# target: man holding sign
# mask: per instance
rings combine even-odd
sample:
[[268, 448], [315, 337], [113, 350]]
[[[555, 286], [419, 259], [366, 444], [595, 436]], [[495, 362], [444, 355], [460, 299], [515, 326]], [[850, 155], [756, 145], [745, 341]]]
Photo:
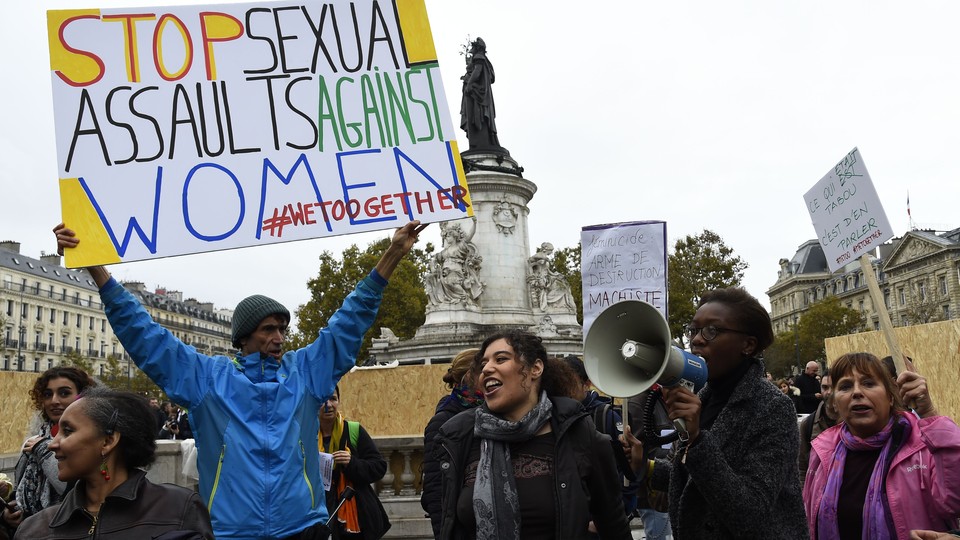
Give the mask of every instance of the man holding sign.
[[[152, 319], [136, 298], [122, 287], [102, 265], [87, 268], [100, 289], [100, 295], [113, 330], [136, 364], [170, 397], [190, 410], [198, 450], [199, 490], [210, 511], [215, 534], [219, 539], [288, 539], [305, 540], [324, 537], [320, 529], [328, 516], [320, 473], [317, 449], [318, 409], [333, 392], [337, 381], [354, 366], [363, 337], [375, 319], [386, 282], [425, 226], [413, 220], [397, 230], [378, 264], [347, 298], [314, 342], [300, 350], [281, 352], [290, 316], [286, 308], [266, 296], [255, 295], [242, 300], [234, 312], [232, 338], [239, 351], [235, 357], [208, 356], [183, 343]], [[76, 248], [81, 239], [62, 223], [55, 228], [59, 251]]]

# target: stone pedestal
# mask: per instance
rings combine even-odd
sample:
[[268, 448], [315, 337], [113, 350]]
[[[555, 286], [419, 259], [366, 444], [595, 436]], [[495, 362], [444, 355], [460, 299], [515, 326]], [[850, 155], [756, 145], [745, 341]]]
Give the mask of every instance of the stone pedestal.
[[[564, 307], [535, 305], [529, 280], [532, 249], [529, 244], [528, 205], [537, 190], [536, 184], [522, 177], [522, 168], [510, 156], [491, 152], [469, 151], [462, 154], [475, 221], [468, 218], [445, 224], [442, 230], [444, 245], [434, 258], [433, 276], [428, 278], [427, 290], [431, 300], [427, 308], [425, 323], [411, 340], [401, 341], [386, 330], [372, 343], [371, 356], [375, 362], [428, 363], [447, 362], [462, 349], [479, 346], [485, 337], [501, 329], [520, 327], [541, 335], [550, 354], [580, 354], [582, 333], [574, 311]], [[452, 271], [456, 276], [467, 275], [448, 286], [438, 282]], [[443, 261], [459, 257], [444, 274]]]

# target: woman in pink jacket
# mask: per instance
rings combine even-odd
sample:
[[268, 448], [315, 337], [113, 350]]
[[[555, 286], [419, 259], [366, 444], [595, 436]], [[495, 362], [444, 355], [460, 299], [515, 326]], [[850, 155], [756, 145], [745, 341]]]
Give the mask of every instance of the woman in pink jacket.
[[[960, 512], [960, 428], [948, 417], [938, 416], [927, 393], [925, 380], [913, 373], [903, 373], [895, 382], [887, 375], [881, 362], [870, 353], [850, 353], [840, 357], [830, 368], [836, 407], [843, 422], [822, 433], [813, 441], [809, 467], [803, 494], [811, 537], [815, 540], [837, 540], [841, 538], [888, 539], [909, 539], [911, 529], [950, 530]], [[916, 403], [917, 416], [904, 410], [903, 401]]]

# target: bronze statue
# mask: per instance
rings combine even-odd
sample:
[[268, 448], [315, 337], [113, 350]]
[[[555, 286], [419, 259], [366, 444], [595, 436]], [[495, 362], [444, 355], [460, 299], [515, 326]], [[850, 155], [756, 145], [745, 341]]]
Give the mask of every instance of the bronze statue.
[[461, 127], [467, 134], [470, 150], [489, 150], [503, 152], [498, 139], [495, 121], [496, 114], [491, 85], [496, 81], [493, 67], [486, 55], [486, 47], [484, 41], [479, 37], [472, 42], [467, 58], [467, 66], [465, 75], [461, 77], [463, 81], [461, 111]]

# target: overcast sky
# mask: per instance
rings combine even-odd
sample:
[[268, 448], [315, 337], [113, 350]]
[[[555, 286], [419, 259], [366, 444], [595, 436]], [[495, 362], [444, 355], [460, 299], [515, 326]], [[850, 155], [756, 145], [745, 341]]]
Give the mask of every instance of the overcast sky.
[[[858, 146], [896, 235], [908, 231], [907, 193], [916, 225], [944, 231], [958, 226], [960, 126], [960, 2], [794, 1], [583, 2], [426, 0], [449, 102], [458, 105], [463, 59], [458, 53], [468, 36], [484, 38], [497, 76], [494, 91], [500, 140], [540, 189], [530, 204], [531, 247], [548, 240], [559, 248], [577, 244], [582, 226], [611, 222], [656, 219], [667, 221], [669, 242], [707, 228], [717, 232], [749, 265], [743, 284], [767, 306], [766, 290], [776, 282], [779, 258], [792, 257], [798, 245], [815, 236], [802, 195], [851, 149]], [[42, 0], [7, 3], [0, 31], [4, 59], [0, 149], [0, 238], [20, 240], [22, 253], [35, 257], [56, 247], [51, 231], [60, 215], [45, 12], [49, 9], [161, 5], [133, 0]], [[370, 233], [111, 266], [116, 277], [182, 291], [184, 295], [230, 308], [248, 294], [266, 293], [294, 309], [307, 300], [306, 282], [316, 273], [317, 256], [325, 249], [338, 254], [351, 243], [365, 244], [387, 233]], [[423, 236], [439, 244], [436, 224]], [[469, 147], [463, 132], [457, 131], [461, 149]]]

